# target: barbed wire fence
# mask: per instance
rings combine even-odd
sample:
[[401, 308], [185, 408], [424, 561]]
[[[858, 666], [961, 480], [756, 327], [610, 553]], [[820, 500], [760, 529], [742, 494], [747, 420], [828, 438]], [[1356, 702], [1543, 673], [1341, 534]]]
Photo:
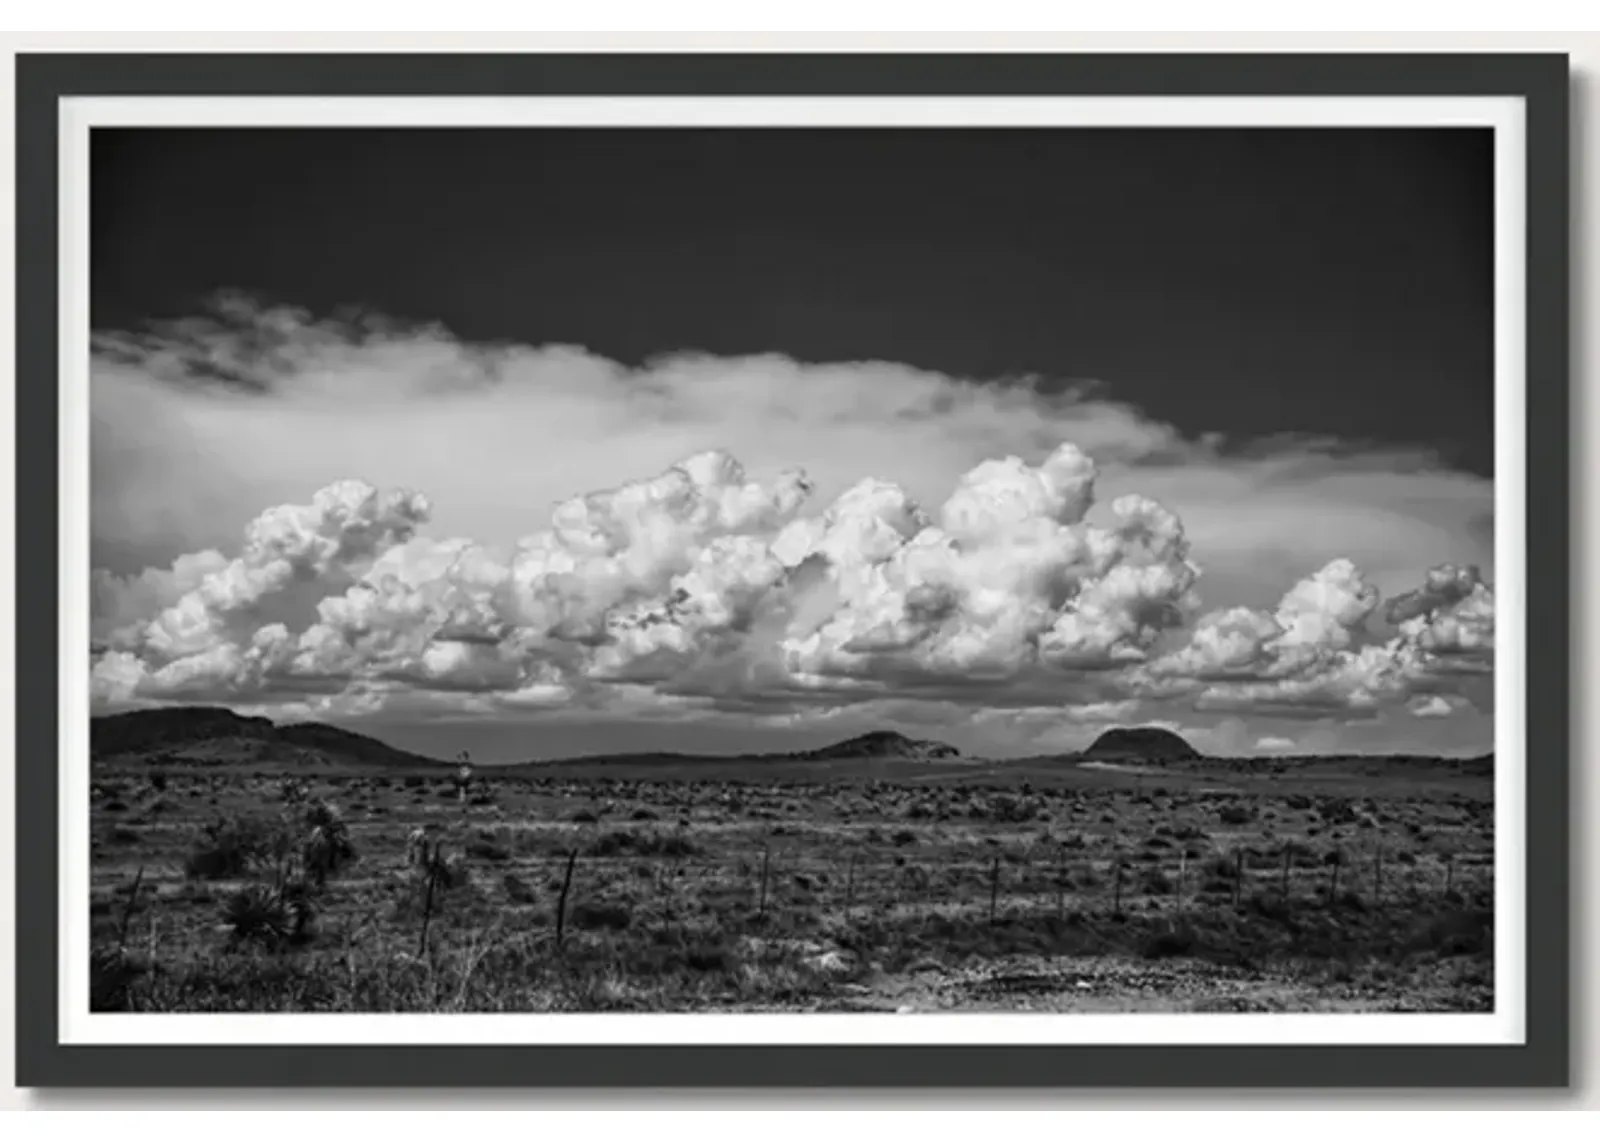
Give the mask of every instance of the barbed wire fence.
[[1059, 846], [991, 854], [881, 855], [854, 850], [838, 853], [774, 845], [770, 839], [745, 851], [714, 856], [600, 855], [586, 853], [584, 846], [482, 868], [535, 876], [561, 888], [561, 904], [551, 923], [563, 928], [568, 908], [609, 896], [630, 882], [646, 882], [654, 899], [665, 903], [692, 893], [701, 904], [727, 914], [777, 920], [787, 913], [837, 913], [849, 921], [907, 911], [975, 914], [993, 925], [1017, 918], [1065, 920], [1083, 914], [1121, 915], [1131, 909], [1177, 917], [1202, 909], [1266, 907], [1281, 910], [1400, 907], [1431, 902], [1441, 905], [1465, 903], [1493, 885], [1492, 855], [1474, 852], [1403, 850], [1399, 860], [1381, 844], [1368, 850], [1340, 848], [1318, 851], [1298, 841], [1236, 845], [1191, 857], [1191, 849], [1155, 852], [1125, 846], [1099, 855]]

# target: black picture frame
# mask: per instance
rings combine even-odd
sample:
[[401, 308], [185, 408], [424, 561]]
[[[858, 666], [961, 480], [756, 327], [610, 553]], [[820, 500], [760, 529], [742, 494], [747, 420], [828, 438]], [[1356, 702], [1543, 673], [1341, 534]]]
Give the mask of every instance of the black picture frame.
[[[17, 657], [17, 832], [17, 1083], [30, 1087], [458, 1087], [1260, 1087], [1468, 1088], [1564, 1087], [1569, 1083], [1568, 392], [1568, 62], [1565, 54], [273, 54], [24, 54], [17, 57], [17, 529]], [[1520, 1045], [920, 1046], [831, 1045], [687, 1046], [82, 1046], [61, 1044], [58, 1025], [57, 815], [58, 811], [57, 567], [58, 106], [65, 97], [102, 95], [321, 96], [496, 95], [758, 96], [1249, 95], [1511, 96], [1526, 101], [1527, 664], [1526, 669], [1526, 1042]]]

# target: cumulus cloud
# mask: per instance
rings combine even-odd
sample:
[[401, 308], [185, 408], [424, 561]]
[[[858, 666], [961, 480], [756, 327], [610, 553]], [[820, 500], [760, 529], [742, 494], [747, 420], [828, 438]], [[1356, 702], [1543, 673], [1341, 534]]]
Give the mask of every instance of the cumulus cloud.
[[1186, 644], [1151, 665], [1151, 676], [1166, 683], [1167, 693], [1194, 691], [1196, 710], [1273, 712], [1285, 717], [1367, 717], [1420, 693], [1438, 690], [1449, 675], [1480, 673], [1489, 669], [1493, 654], [1494, 595], [1475, 570], [1445, 566], [1429, 571], [1423, 587], [1395, 598], [1386, 614], [1398, 630], [1382, 638], [1368, 629], [1380, 595], [1350, 560], [1336, 560], [1292, 586], [1273, 611], [1234, 608], [1201, 616]]
[[1275, 736], [1265, 736], [1257, 739], [1255, 746], [1257, 751], [1272, 753], [1280, 753], [1295, 750], [1296, 744], [1293, 739]]
[[[1095, 466], [1075, 445], [1062, 444], [1035, 466], [1016, 458], [979, 465], [964, 476], [936, 514], [926, 512], [899, 486], [868, 480], [848, 489], [818, 516], [798, 515], [813, 486], [796, 470], [757, 482], [726, 452], [697, 453], [654, 477], [558, 504], [547, 528], [523, 538], [503, 555], [467, 539], [436, 540], [416, 534], [429, 506], [419, 493], [344, 481], [317, 492], [309, 505], [275, 506], [246, 527], [241, 554], [229, 560], [209, 551], [127, 580], [98, 579], [99, 626], [111, 628], [95, 667], [97, 694], [113, 700], [365, 684], [503, 694], [513, 706], [562, 701], [610, 684], [654, 684], [665, 693], [717, 697], [872, 695], [922, 681], [959, 688], [971, 679], [1006, 680], [1027, 672], [1094, 673], [1145, 661], [1157, 639], [1190, 614], [1198, 573], [1176, 516], [1147, 498], [1119, 497], [1106, 524], [1090, 522]], [[296, 584], [321, 589], [313, 621], [298, 631], [260, 620], [262, 607]]]
[[[209, 319], [97, 340], [94, 361], [94, 537], [92, 689], [101, 703], [211, 700], [324, 718], [399, 713], [531, 717], [584, 712], [688, 718], [723, 712], [774, 725], [849, 710], [1011, 733], [1019, 744], [1052, 745], [1102, 723], [1172, 714], [1343, 720], [1473, 709], [1455, 693], [1492, 670], [1495, 595], [1472, 562], [1487, 557], [1487, 484], [1411, 456], [1355, 452], [1303, 441], [1231, 451], [1216, 439], [1189, 440], [1121, 405], [1023, 380], [982, 384], [888, 363], [807, 365], [774, 356], [725, 360], [686, 354], [631, 369], [570, 347], [466, 346], [444, 331], [363, 320], [329, 322], [229, 300]], [[1330, 548], [1342, 543], [1378, 561], [1378, 571]]]
[[1412, 717], [1427, 719], [1448, 718], [1471, 707], [1466, 699], [1459, 696], [1449, 696], [1436, 693], [1416, 696], [1407, 706]]

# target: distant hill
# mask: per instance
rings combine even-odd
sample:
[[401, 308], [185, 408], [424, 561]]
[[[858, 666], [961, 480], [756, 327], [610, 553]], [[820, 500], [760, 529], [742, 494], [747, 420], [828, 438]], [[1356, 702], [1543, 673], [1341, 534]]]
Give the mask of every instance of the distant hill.
[[226, 708], [193, 706], [149, 709], [95, 717], [91, 721], [91, 754], [96, 760], [141, 755], [152, 760], [218, 764], [230, 762], [409, 767], [447, 765], [440, 760], [402, 751], [366, 735], [315, 722], [278, 725], [265, 718], [240, 715]]
[[914, 739], [893, 731], [874, 731], [818, 749], [788, 753], [782, 757], [798, 760], [822, 760], [856, 758], [937, 759], [958, 757], [960, 752], [956, 748], [937, 741]]
[[1160, 727], [1138, 727], [1134, 728], [1116, 728], [1102, 733], [1080, 757], [1087, 760], [1123, 760], [1134, 759], [1150, 761], [1189, 760], [1199, 759], [1201, 755], [1182, 736]]

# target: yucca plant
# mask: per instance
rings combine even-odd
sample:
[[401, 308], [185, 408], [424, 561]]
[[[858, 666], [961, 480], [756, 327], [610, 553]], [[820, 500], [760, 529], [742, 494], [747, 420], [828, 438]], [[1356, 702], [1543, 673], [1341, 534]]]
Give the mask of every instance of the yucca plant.
[[356, 856], [348, 825], [334, 805], [321, 798], [306, 803], [303, 820], [306, 831], [301, 850], [301, 857], [306, 873], [318, 888], [325, 885], [328, 878], [353, 862]]
[[223, 905], [223, 919], [235, 942], [260, 944], [272, 948], [304, 942], [309, 937], [311, 924], [315, 917], [314, 890], [303, 879], [295, 878], [273, 885], [257, 883], [244, 886], [230, 895]]
[[228, 896], [223, 907], [223, 921], [230, 929], [232, 938], [237, 942], [252, 942], [274, 946], [287, 941], [292, 925], [286, 905], [275, 886], [263, 884], [249, 884], [240, 888]]

